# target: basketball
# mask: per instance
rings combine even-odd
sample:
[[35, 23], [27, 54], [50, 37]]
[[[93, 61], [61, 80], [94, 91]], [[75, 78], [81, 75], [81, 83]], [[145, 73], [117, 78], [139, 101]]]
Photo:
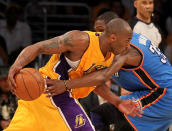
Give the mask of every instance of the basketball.
[[25, 68], [20, 71], [20, 72], [15, 75], [16, 89], [16, 96], [23, 100], [28, 101], [35, 100], [37, 98], [43, 93], [44, 89], [44, 80], [40, 73], [39, 72], [39, 71], [33, 68]]

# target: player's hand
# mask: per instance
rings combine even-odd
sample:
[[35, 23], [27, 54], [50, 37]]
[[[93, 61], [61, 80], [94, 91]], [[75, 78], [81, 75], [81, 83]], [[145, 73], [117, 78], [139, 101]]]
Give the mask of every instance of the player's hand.
[[9, 126], [10, 122], [9, 120], [1, 120], [0, 123], [0, 127], [2, 127], [2, 129], [5, 129]]
[[9, 71], [8, 78], [8, 82], [11, 92], [14, 93], [16, 92], [16, 83], [14, 79], [15, 75], [23, 68], [21, 66], [17, 66], [13, 65], [13, 67], [12, 65]]
[[63, 80], [51, 79], [44, 79], [46, 80], [47, 88], [45, 92], [44, 93], [49, 95], [46, 96], [50, 97], [64, 93], [66, 90]]
[[130, 100], [123, 100], [119, 103], [118, 108], [119, 110], [125, 114], [128, 115], [135, 117], [135, 116], [142, 117], [143, 111], [139, 108], [138, 107], [137, 103], [134, 102]]

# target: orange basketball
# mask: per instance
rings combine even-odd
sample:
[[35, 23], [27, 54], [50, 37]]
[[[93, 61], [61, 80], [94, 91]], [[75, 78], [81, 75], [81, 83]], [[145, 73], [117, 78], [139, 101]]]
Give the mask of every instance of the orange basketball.
[[16, 96], [17, 96], [22, 99], [26, 101], [30, 101], [35, 99], [37, 98], [43, 93], [44, 89], [44, 80], [40, 73], [36, 69], [32, 68], [25, 68], [20, 71], [20, 72], [16, 74], [15, 79], [17, 87], [16, 88]]

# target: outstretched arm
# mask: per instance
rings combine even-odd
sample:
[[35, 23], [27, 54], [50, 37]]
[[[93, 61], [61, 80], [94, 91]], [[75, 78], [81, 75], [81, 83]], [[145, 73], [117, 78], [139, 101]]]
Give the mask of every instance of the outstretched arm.
[[102, 97], [112, 104], [117, 108], [118, 108], [118, 110], [127, 115], [134, 116], [132, 117], [137, 116], [141, 117], [143, 112], [144, 111], [142, 111], [138, 108], [137, 107], [136, 103], [135, 103], [130, 100], [121, 100], [119, 96], [116, 96], [105, 84], [100, 86], [99, 86], [95, 88], [94, 92]]

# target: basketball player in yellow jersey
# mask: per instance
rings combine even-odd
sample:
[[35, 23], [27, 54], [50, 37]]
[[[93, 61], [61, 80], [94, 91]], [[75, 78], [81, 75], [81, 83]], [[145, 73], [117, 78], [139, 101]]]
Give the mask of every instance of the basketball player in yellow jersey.
[[[18, 108], [9, 126], [5, 131], [94, 131], [94, 128], [84, 112], [75, 98], [84, 97], [88, 95], [90, 91], [94, 90], [94, 87], [87, 87], [73, 90], [73, 91], [68, 90], [67, 84], [65, 80], [73, 79], [81, 77], [86, 74], [96, 70], [104, 68], [110, 65], [113, 58], [113, 54], [117, 55], [121, 53], [126, 50], [129, 46], [129, 42], [132, 36], [132, 31], [128, 24], [123, 20], [118, 18], [108, 23], [105, 32], [100, 36], [95, 33], [78, 31], [76, 30], [68, 32], [63, 35], [47, 40], [34, 44], [25, 48], [20, 54], [10, 69], [8, 78], [11, 89], [14, 93], [16, 85], [14, 78], [15, 74], [20, 71], [23, 67], [32, 61], [40, 54], [54, 54], [49, 61], [40, 71], [45, 78], [52, 79], [55, 83], [47, 84], [47, 90], [56, 85], [55, 80], [64, 80], [64, 86], [66, 87], [66, 91], [60, 95], [56, 95], [52, 91], [49, 98], [45, 96], [47, 95], [43, 95], [39, 98], [33, 101], [27, 101], [19, 100], [18, 104]], [[117, 95], [112, 101], [120, 111], [129, 115], [133, 116], [140, 115], [136, 106], [132, 101], [128, 100], [123, 101]], [[102, 88], [103, 95], [106, 99], [110, 94], [106, 89]]]

